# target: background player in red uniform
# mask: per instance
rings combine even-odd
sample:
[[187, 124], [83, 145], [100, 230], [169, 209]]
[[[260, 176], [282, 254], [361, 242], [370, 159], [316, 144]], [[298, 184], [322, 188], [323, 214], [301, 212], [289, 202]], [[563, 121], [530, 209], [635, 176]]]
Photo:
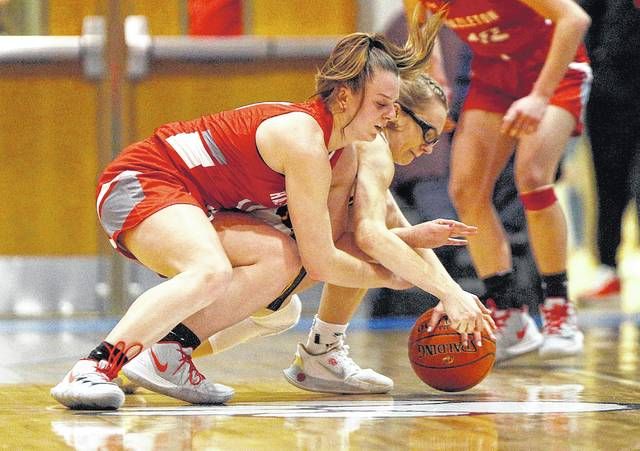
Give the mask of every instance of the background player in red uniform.
[[[571, 0], [421, 0], [424, 6], [433, 12], [445, 8], [445, 22], [473, 51], [471, 82], [453, 143], [449, 192], [462, 222], [477, 225], [480, 232], [469, 240], [469, 247], [478, 275], [483, 279], [499, 330], [497, 348], [497, 360], [504, 360], [540, 347], [540, 355], [546, 359], [579, 354], [583, 346], [583, 336], [577, 327], [575, 311], [567, 295], [566, 257], [567, 237], [565, 217], [555, 196], [553, 184], [563, 151], [571, 136], [582, 131], [580, 119], [590, 83], [591, 73], [581, 40], [589, 24], [589, 18], [581, 8]], [[492, 196], [497, 177], [515, 150], [515, 180], [526, 214], [531, 245], [542, 280], [545, 299], [541, 309], [544, 326], [541, 336], [526, 308], [514, 295], [514, 279], [509, 242], [492, 203]]]
[[[288, 203], [301, 261], [313, 278], [351, 286], [369, 286], [397, 282], [383, 267], [357, 259], [335, 247], [327, 204], [331, 179], [329, 155], [355, 140], [373, 140], [395, 113], [399, 72], [421, 71], [429, 56], [438, 21], [425, 30], [414, 30], [407, 46], [401, 50], [380, 36], [357, 33], [341, 39], [318, 76], [317, 99], [303, 104], [260, 104], [159, 128], [151, 138], [128, 147], [104, 172], [98, 188], [98, 211], [101, 222], [117, 249], [170, 279], [142, 294], [103, 342], [92, 351], [87, 359], [80, 360], [51, 393], [60, 403], [72, 408], [119, 408], [124, 400], [123, 392], [111, 381], [125, 362], [156, 341], [172, 343], [176, 354], [181, 353], [181, 365], [176, 369], [200, 389], [194, 402], [223, 403], [234, 394], [231, 388], [207, 382], [191, 363], [191, 350], [200, 344], [197, 336], [182, 323], [171, 330], [171, 326], [215, 302], [220, 304], [220, 328], [233, 324], [272, 299], [288, 282], [281, 274], [253, 275], [256, 264], [235, 269], [207, 215], [226, 207], [244, 210], [272, 207]], [[460, 331], [473, 330], [482, 312], [475, 303], [469, 303], [457, 311]], [[242, 307], [223, 303], [228, 294], [246, 300]], [[250, 277], [256, 286], [270, 286], [259, 293], [246, 282]]]

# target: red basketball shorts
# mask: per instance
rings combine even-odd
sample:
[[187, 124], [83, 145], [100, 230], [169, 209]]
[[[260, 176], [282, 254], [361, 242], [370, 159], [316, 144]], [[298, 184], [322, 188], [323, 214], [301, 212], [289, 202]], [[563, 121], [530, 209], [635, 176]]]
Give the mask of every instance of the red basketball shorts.
[[[495, 58], [483, 58], [476, 55], [473, 60], [470, 87], [463, 107], [463, 111], [474, 109], [497, 113], [504, 114], [513, 102], [529, 94], [538, 76], [544, 61], [534, 57], [527, 61], [511, 59], [507, 61]], [[583, 114], [590, 90], [592, 75], [590, 65], [586, 62], [572, 62], [564, 77], [559, 84], [550, 100], [550, 104], [557, 106], [569, 112], [577, 120], [574, 135], [579, 135], [583, 129]]]
[[97, 210], [99, 221], [109, 237], [110, 243], [121, 253], [130, 258], [136, 259], [122, 244], [119, 240], [119, 235], [124, 231], [134, 228], [151, 215], [162, 209], [175, 204], [191, 204], [206, 211], [203, 203], [196, 199], [189, 189], [181, 179], [169, 173], [158, 171], [147, 171], [125, 170], [116, 174], [106, 174], [101, 177], [97, 190]]

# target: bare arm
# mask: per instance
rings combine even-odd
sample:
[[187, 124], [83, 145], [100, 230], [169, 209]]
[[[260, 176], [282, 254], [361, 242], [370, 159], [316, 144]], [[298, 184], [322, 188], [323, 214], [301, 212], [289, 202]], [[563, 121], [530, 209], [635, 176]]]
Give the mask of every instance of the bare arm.
[[477, 234], [477, 227], [473, 226], [469, 226], [461, 222], [450, 219], [438, 219], [413, 225], [408, 222], [389, 191], [387, 191], [387, 227], [407, 244], [414, 249], [421, 248], [427, 248], [431, 249], [447, 245], [454, 246], [463, 246], [469, 244], [465, 237]]
[[311, 278], [349, 287], [376, 287], [389, 285], [391, 280], [395, 280], [390, 272], [379, 265], [362, 261], [335, 247], [328, 205], [329, 190], [331, 185], [332, 173], [324, 140], [322, 130], [314, 119], [303, 113], [290, 113], [267, 120], [259, 127], [256, 137], [261, 154], [269, 166], [285, 175], [289, 212], [295, 233], [302, 262]]
[[[358, 246], [367, 254], [390, 270], [409, 282], [441, 299], [447, 298], [450, 293], [463, 291], [458, 284], [452, 279], [431, 251], [426, 252], [429, 256], [426, 260], [387, 227], [387, 190], [393, 176], [393, 165], [386, 143], [380, 141], [370, 143], [361, 143], [357, 145], [363, 149], [359, 154], [359, 164], [354, 207], [355, 238]], [[400, 212], [396, 212], [397, 221], [409, 225]]]
[[520, 0], [542, 16], [551, 20], [555, 25], [555, 29], [548, 54], [544, 65], [533, 87], [532, 94], [543, 96], [548, 98], [552, 96], [559, 83], [564, 76], [570, 62], [572, 62], [576, 52], [590, 23], [590, 18], [582, 8], [572, 0]]
[[569, 63], [573, 61], [576, 52], [590, 23], [590, 17], [572, 0], [519, 0], [537, 12], [542, 16], [551, 20], [554, 24], [555, 28], [547, 57], [530, 94], [512, 104], [504, 117], [502, 132], [514, 137], [518, 137], [535, 131], [546, 110], [550, 98], [567, 71]]

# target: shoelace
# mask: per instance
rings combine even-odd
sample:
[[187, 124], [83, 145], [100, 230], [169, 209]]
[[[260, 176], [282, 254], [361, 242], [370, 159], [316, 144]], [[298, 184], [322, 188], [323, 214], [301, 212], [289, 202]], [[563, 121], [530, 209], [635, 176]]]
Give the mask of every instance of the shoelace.
[[568, 316], [568, 304], [557, 304], [549, 308], [542, 306], [541, 309], [544, 319], [544, 332], [548, 334], [557, 334], [565, 323]]
[[99, 366], [96, 366], [96, 372], [88, 372], [81, 375], [76, 376], [75, 380], [82, 382], [88, 382], [92, 384], [101, 384], [111, 382], [107, 375], [103, 372]]
[[341, 365], [345, 370], [345, 374], [352, 374], [361, 370], [361, 367], [352, 360], [348, 355], [350, 349], [348, 345], [344, 345], [341, 341], [334, 349], [333, 354], [336, 359], [337, 363]]
[[143, 346], [139, 343], [133, 343], [131, 346], [127, 347], [125, 341], [118, 341], [113, 347], [106, 362], [106, 365], [102, 366], [100, 364], [96, 366], [96, 371], [105, 375], [109, 382], [114, 379], [118, 374], [120, 370], [127, 360], [126, 358], [128, 353], [133, 349], [133, 355], [127, 358], [130, 360], [134, 358], [141, 353]]
[[180, 360], [180, 364], [176, 369], [173, 374], [175, 375], [185, 364], [188, 365], [189, 377], [189, 382], [195, 386], [199, 385], [202, 381], [206, 379], [204, 375], [198, 371], [194, 363], [193, 363], [191, 355], [187, 352], [181, 347], [178, 347], [178, 350], [181, 354]]
[[512, 311], [508, 310], [499, 309], [492, 298], [487, 301], [487, 306], [491, 311], [491, 316], [495, 323], [497, 328], [493, 333], [500, 333], [505, 327], [507, 321], [510, 317]]

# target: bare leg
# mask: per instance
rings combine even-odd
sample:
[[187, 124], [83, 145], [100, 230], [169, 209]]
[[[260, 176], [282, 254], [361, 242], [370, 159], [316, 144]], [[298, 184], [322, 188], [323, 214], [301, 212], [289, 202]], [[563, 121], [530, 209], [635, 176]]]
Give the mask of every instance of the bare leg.
[[299, 271], [300, 263], [295, 242], [289, 237], [261, 221], [245, 214], [224, 212], [217, 215], [214, 222], [223, 246], [234, 268], [233, 279], [225, 295], [215, 303], [189, 317], [183, 322], [203, 341], [217, 332], [238, 322], [260, 310], [276, 298]]
[[[526, 193], [554, 183], [559, 162], [575, 125], [575, 120], [567, 111], [554, 106], [550, 106], [536, 133], [521, 139], [516, 154], [515, 179], [520, 193]], [[547, 208], [534, 211], [526, 211], [527, 222], [532, 249], [539, 271], [543, 274], [553, 274], [562, 272], [566, 270], [567, 249], [567, 227], [564, 213], [557, 201]]]
[[325, 322], [335, 324], [347, 324], [351, 319], [360, 305], [362, 300], [368, 289], [358, 289], [341, 287], [329, 284], [325, 284], [323, 289], [321, 301], [318, 312], [318, 318]]
[[452, 149], [450, 186], [449, 190], [458, 214], [464, 223], [478, 226], [478, 235], [468, 237], [470, 252], [478, 275], [482, 278], [510, 270], [512, 266], [510, 245], [503, 227], [492, 201], [493, 192], [498, 176], [505, 166], [513, 150], [514, 140], [500, 133], [502, 115], [475, 110], [471, 110], [464, 113], [456, 133]]
[[113, 344], [122, 341], [126, 343], [138, 342], [147, 347], [169, 332], [175, 324], [225, 295], [232, 277], [232, 268], [218, 237], [203, 211], [192, 205], [179, 204], [170, 206], [152, 215], [135, 228], [123, 234], [123, 243], [145, 266], [158, 273], [167, 275], [170, 279], [146, 291], [134, 302], [125, 315], [104, 340]]

